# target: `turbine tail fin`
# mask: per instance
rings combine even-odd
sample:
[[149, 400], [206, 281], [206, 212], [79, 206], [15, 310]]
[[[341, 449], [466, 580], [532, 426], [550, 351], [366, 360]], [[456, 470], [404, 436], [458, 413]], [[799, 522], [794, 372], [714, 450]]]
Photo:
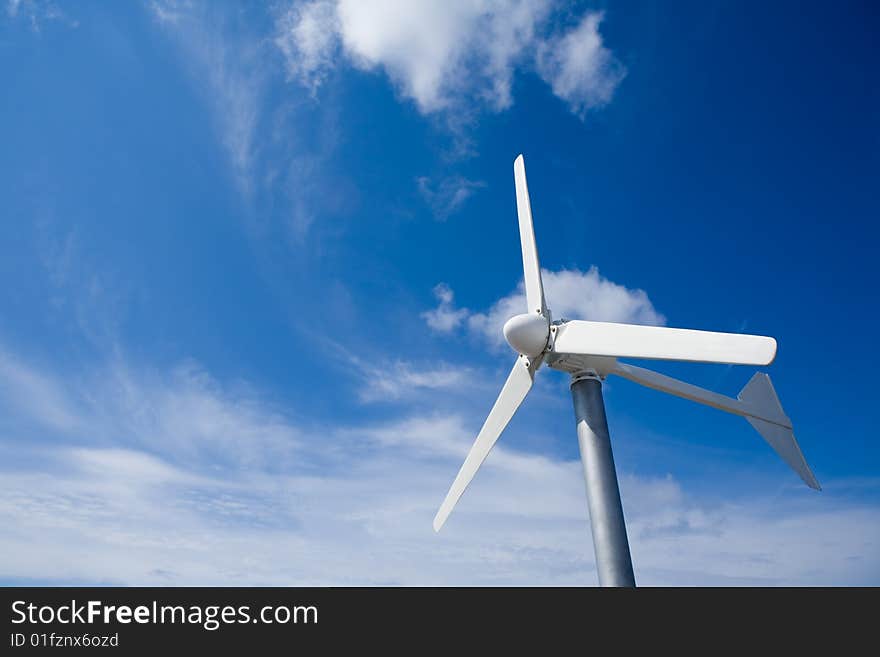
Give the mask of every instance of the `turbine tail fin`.
[[760, 413], [764, 419], [753, 416], [746, 416], [746, 419], [782, 459], [786, 463], [795, 471], [810, 488], [821, 490], [819, 483], [806, 461], [794, 435], [791, 423], [784, 411], [769, 376], [759, 372], [745, 385], [738, 395], [738, 399]]
[[791, 427], [791, 423], [785, 413], [769, 377], [766, 373], [757, 372], [741, 390], [737, 396], [739, 400], [747, 404], [756, 410], [760, 411], [762, 417]]

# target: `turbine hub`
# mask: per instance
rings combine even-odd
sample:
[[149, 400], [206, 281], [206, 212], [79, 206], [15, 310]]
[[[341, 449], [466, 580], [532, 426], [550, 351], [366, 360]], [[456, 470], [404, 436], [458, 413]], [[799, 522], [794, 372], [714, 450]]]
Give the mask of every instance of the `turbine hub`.
[[503, 328], [503, 333], [506, 340], [515, 351], [533, 358], [543, 353], [548, 343], [550, 330], [549, 320], [541, 314], [521, 314], [508, 319]]

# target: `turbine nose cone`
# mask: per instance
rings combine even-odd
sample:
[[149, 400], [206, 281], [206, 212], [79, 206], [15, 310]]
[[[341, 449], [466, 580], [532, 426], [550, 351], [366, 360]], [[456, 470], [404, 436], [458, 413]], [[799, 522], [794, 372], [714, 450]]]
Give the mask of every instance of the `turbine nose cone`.
[[506, 322], [503, 328], [504, 337], [514, 350], [531, 357], [536, 357], [544, 351], [549, 338], [549, 319], [537, 314], [523, 314], [514, 316]]

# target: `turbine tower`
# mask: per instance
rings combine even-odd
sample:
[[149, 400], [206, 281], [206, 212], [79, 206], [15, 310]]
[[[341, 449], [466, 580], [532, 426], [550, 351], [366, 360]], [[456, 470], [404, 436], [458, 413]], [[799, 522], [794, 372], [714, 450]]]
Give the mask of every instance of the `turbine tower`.
[[609, 375], [616, 375], [648, 387], [744, 417], [810, 488], [821, 490], [794, 437], [791, 420], [785, 414], [767, 373], [756, 373], [734, 399], [634, 365], [618, 362], [618, 358], [649, 359], [768, 366], [776, 355], [776, 342], [772, 337], [580, 320], [553, 320], [545, 299], [534, 231], [523, 156], [519, 155], [513, 164], [527, 306], [524, 313], [510, 318], [503, 327], [504, 337], [518, 355], [509, 376], [433, 521], [434, 530], [438, 532], [533, 385], [535, 374], [542, 365], [569, 373], [600, 586], [635, 586], [635, 582], [603, 400], [602, 381]]

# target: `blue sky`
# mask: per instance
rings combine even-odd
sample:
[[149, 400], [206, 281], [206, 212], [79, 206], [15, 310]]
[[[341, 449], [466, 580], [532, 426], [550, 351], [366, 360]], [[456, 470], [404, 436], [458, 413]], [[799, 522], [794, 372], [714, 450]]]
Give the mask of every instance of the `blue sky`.
[[[8, 583], [247, 584], [594, 584], [596, 580], [567, 379], [547, 369], [440, 535], [430, 522], [513, 361], [499, 331], [522, 278], [511, 163], [524, 152], [550, 307], [567, 316], [774, 335], [780, 350], [769, 371], [823, 492], [809, 491], [743, 420], [614, 379], [604, 389], [638, 581], [644, 584], [880, 584], [880, 452], [874, 430], [877, 303], [878, 111], [876, 16], [866, 4], [738, 3], [562, 3], [549, 0], [276, 3], [269, 6], [194, 2], [75, 3], [11, 0], [0, 11], [0, 198], [0, 490], [0, 581]], [[664, 364], [651, 367], [733, 396], [753, 373], [745, 367]]]

